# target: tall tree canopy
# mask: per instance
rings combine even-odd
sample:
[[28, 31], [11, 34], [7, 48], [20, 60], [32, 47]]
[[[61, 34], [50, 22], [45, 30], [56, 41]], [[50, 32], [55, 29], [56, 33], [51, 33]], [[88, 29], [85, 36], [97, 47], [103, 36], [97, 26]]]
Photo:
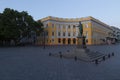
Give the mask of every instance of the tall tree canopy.
[[36, 32], [38, 34], [43, 30], [41, 26], [42, 26], [42, 23], [40, 22], [36, 22], [31, 15], [30, 15], [26, 12], [25, 11], [19, 12], [19, 11], [8, 8], [7, 8], [2, 12], [4, 13], [0, 13], [0, 41], [8, 40], [12, 40], [11, 39], [16, 41], [17, 40], [22, 36], [23, 37], [29, 36], [29, 33], [32, 31]]

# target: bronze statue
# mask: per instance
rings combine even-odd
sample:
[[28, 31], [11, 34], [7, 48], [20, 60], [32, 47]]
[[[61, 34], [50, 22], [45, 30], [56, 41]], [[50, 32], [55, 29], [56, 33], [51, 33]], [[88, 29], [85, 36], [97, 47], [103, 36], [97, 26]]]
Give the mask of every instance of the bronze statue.
[[78, 37], [79, 38], [83, 39], [82, 40], [82, 47], [85, 48], [86, 48], [85, 36], [83, 34], [83, 26], [80, 20], [78, 27], [79, 27], [79, 31], [80, 33]]
[[80, 36], [84, 35], [83, 34], [83, 26], [80, 21], [78, 26], [79, 28]]

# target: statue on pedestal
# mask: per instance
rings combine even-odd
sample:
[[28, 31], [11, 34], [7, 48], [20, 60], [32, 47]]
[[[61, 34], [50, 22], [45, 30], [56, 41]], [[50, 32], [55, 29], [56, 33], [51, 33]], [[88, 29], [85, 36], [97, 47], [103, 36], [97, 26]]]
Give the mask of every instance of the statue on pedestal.
[[81, 22], [79, 22], [79, 26], [78, 24], [80, 35], [78, 35], [82, 37], [83, 33], [83, 24], [82, 26]]
[[79, 29], [80, 34], [79, 32], [78, 36], [78, 46], [80, 46], [82, 48], [86, 48], [86, 44], [85, 37], [83, 34], [83, 26], [81, 22], [80, 21], [78, 27]]

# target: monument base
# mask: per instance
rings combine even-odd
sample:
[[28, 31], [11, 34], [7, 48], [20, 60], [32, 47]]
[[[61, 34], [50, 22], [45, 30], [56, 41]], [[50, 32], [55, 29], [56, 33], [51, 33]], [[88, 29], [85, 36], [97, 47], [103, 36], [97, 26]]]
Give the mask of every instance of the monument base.
[[62, 54], [64, 58], [75, 58], [75, 57], [79, 60], [86, 61], [87, 62], [91, 62], [95, 60], [104, 56], [104, 54], [97, 52], [90, 51], [90, 50], [86, 48], [86, 49], [81, 48], [77, 48], [73, 50], [73, 51]]
[[84, 36], [80, 36], [82, 37], [78, 37], [78, 44], [76, 48], [72, 51], [64, 53], [56, 54], [53, 56], [61, 56], [62, 59], [62, 57], [67, 58], [74, 58], [76, 61], [76, 59], [84, 61], [91, 62], [95, 60], [104, 56], [104, 54], [97, 52], [89, 51], [91, 50], [87, 49], [86, 45], [85, 38]]
[[85, 38], [85, 36], [79, 36], [77, 37], [78, 39], [78, 43], [77, 48], [87, 48]]

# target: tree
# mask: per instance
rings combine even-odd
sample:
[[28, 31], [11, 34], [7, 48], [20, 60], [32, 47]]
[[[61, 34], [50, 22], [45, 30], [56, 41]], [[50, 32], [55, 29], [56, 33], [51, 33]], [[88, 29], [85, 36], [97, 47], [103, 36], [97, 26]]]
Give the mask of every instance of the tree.
[[42, 27], [42, 23], [38, 22], [35, 21], [31, 15], [30, 15], [26, 12], [25, 11], [19, 12], [17, 10], [9, 9], [11, 8], [7, 8], [2, 12], [4, 13], [0, 13], [0, 41], [2, 44], [4, 40], [5, 42], [7, 41], [14, 40], [15, 42], [19, 42], [21, 38], [29, 37], [31, 32], [33, 31], [37, 33], [39, 32], [39, 34], [42, 30], [41, 25]]
[[34, 21], [35, 28], [32, 28], [36, 30], [35, 31], [38, 37], [40, 34], [44, 29], [43, 28], [43, 23], [42, 25], [41, 21], [36, 21], [35, 23]]
[[[6, 8], [3, 12], [1, 17], [0, 26], [1, 24], [0, 28], [1, 26], [0, 30], [0, 34], [1, 36], [0, 41], [1, 39], [3, 43], [3, 40], [5, 42], [10, 42], [10, 40], [12, 40], [16, 41], [18, 39], [20, 31], [19, 33], [19, 30], [17, 26], [16, 28], [16, 23], [15, 19], [16, 15], [14, 10], [12, 9]], [[7, 43], [7, 44], [8, 44], [9, 43]]]

